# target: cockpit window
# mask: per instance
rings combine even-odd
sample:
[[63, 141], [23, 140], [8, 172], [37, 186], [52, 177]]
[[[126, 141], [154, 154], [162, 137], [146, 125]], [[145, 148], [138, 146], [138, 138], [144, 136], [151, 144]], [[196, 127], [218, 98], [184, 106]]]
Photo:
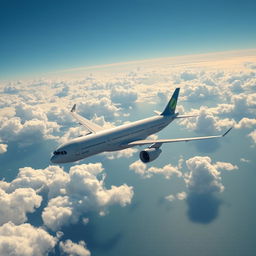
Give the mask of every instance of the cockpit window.
[[63, 155], [66, 155], [68, 153], [65, 151], [54, 151], [53, 154], [56, 155], [61, 155], [59, 154]]

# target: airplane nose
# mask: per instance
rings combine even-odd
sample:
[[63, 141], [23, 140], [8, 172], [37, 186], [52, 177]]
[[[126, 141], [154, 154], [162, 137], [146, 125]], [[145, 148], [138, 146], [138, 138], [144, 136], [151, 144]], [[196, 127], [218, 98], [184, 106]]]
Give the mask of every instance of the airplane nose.
[[55, 155], [53, 155], [50, 160], [52, 163], [57, 163], [57, 156]]

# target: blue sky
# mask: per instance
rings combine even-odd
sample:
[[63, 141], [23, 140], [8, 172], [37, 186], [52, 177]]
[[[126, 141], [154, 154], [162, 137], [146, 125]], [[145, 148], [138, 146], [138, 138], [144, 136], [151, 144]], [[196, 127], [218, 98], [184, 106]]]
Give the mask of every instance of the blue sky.
[[253, 48], [256, 44], [256, 35], [255, 31], [256, 23], [255, 12], [256, 2], [248, 0], [238, 1], [148, 1], [144, 0], [132, 1], [8, 1], [1, 0], [0, 5], [0, 31], [1, 35], [0, 46], [0, 75], [2, 79], [33, 75], [60, 69], [150, 58], [227, 50]]

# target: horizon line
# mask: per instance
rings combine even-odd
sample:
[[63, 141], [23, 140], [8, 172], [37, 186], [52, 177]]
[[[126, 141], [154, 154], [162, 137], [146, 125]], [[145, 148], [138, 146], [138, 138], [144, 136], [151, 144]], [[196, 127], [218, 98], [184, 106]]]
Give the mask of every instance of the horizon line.
[[220, 55], [227, 54], [235, 54], [244, 53], [248, 52], [248, 53], [252, 52], [256, 54], [256, 48], [248, 48], [250, 49], [233, 50], [221, 51], [204, 53], [196, 54], [179, 55], [175, 56], [161, 57], [145, 59], [141, 59], [129, 61], [119, 62], [110, 63], [95, 65], [82, 66], [74, 68], [70, 68], [48, 72], [46, 73], [49, 74], [54, 74], [70, 72], [95, 69], [108, 68], [117, 66], [121, 66], [144, 63], [155, 61], [170, 60], [181, 59], [185, 57], [187, 58], [196, 57], [205, 57], [213, 55], [215, 58], [216, 54]]

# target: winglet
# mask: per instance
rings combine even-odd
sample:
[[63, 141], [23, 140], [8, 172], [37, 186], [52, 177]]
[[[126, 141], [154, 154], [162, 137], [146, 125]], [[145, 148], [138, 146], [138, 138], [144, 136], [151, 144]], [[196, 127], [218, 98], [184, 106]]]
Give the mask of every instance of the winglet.
[[228, 129], [222, 136], [223, 137], [227, 135], [233, 127], [232, 127]]
[[154, 113], [158, 115], [161, 115], [161, 112], [156, 110], [154, 110]]
[[76, 108], [76, 104], [74, 104], [71, 110], [71, 112], [75, 112]]
[[164, 116], [173, 115], [175, 112], [175, 110], [177, 102], [180, 89], [181, 88], [176, 88], [171, 98], [163, 112], [160, 114]]

